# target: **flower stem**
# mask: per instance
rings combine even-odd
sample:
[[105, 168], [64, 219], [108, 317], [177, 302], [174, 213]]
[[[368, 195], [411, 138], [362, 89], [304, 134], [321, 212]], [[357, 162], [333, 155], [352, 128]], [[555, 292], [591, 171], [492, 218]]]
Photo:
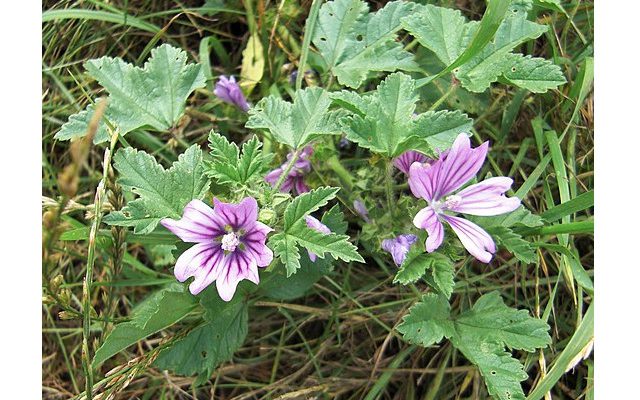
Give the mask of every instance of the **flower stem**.
[[450, 87], [429, 109], [428, 111], [434, 111], [457, 89], [458, 85], [454, 83]]
[[393, 181], [393, 177], [394, 167], [391, 159], [387, 160], [385, 181], [387, 202], [388, 211], [391, 217], [392, 222], [393, 220], [395, 207], [394, 206]]
[[274, 187], [274, 188], [277, 192], [281, 186], [293, 167], [303, 149], [304, 148], [300, 148], [296, 150], [295, 150], [292, 156], [290, 161], [283, 172], [280, 176]]
[[106, 191], [105, 187], [111, 161], [111, 156], [117, 142], [118, 132], [116, 131], [112, 133], [112, 139], [109, 148], [105, 150], [103, 165], [103, 176], [97, 187], [94, 202], [94, 217], [89, 236], [87, 263], [85, 277], [83, 284], [83, 298], [82, 302], [83, 322], [82, 361], [85, 377], [86, 400], [92, 400], [93, 378], [93, 372], [89, 344], [91, 321], [91, 294], [93, 274], [93, 269], [95, 262], [95, 253], [97, 233], [102, 219], [102, 210]]

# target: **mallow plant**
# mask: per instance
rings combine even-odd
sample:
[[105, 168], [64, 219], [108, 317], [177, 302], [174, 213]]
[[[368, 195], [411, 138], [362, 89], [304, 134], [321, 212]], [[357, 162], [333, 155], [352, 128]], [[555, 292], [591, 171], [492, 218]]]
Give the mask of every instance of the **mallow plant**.
[[[105, 57], [85, 62], [85, 70], [109, 94], [70, 118], [55, 136], [62, 141], [85, 136], [102, 101], [107, 103], [98, 118], [93, 143], [109, 143], [107, 151], [120, 188], [124, 191], [126, 204], [105, 214], [102, 223], [129, 230], [129, 237], [144, 237], [151, 246], [167, 246], [176, 260], [169, 268], [176, 280], [148, 296], [134, 310], [128, 321], [117, 324], [92, 356], [91, 371], [135, 342], [176, 324], [181, 327], [176, 335], [162, 342], [152, 360], [155, 367], [183, 375], [197, 375], [201, 384], [242, 345], [249, 328], [252, 306], [259, 299], [291, 300], [303, 296], [319, 280], [350, 263], [365, 263], [367, 268], [379, 268], [370, 260], [373, 254], [391, 266], [393, 284], [416, 289], [415, 303], [394, 326], [398, 336], [414, 345], [430, 347], [448, 340], [482, 375], [489, 395], [499, 399], [525, 399], [521, 384], [528, 372], [511, 351], [532, 352], [550, 345], [549, 326], [526, 310], [510, 308], [497, 291], [481, 294], [462, 314], [451, 311], [457, 272], [477, 262], [494, 268], [500, 261], [499, 252], [510, 252], [523, 264], [536, 262], [535, 249], [523, 233], [544, 223], [522, 205], [512, 178], [482, 174], [492, 147], [463, 109], [445, 110], [446, 95], [431, 103], [420, 96], [431, 85], [444, 80], [455, 89], [471, 94], [485, 91], [492, 84], [510, 85], [537, 93], [556, 88], [566, 82], [558, 66], [549, 61], [516, 52], [520, 45], [543, 34], [548, 28], [528, 19], [531, 1], [490, 1], [488, 13], [493, 21], [468, 21], [458, 10], [395, 0], [373, 13], [363, 0], [334, 0], [312, 8], [304, 60], [321, 76], [316, 85], [294, 90], [249, 101], [239, 80], [230, 75], [216, 78], [214, 94], [222, 107], [233, 107], [249, 133], [246, 137], [211, 129], [206, 152], [197, 144], [190, 144], [171, 164], [129, 144], [125, 137], [133, 131], [166, 132], [181, 123], [188, 99], [207, 83], [208, 72], [181, 50], [167, 44], [155, 48], [142, 68], [116, 58]], [[365, 173], [342, 160], [345, 147], [356, 150], [367, 165]], [[411, 49], [429, 55], [428, 67]]]

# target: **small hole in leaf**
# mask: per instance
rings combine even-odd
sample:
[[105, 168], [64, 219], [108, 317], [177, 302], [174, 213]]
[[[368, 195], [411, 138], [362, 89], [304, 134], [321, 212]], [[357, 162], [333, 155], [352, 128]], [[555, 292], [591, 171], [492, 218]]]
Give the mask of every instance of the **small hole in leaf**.
[[419, 329], [418, 327], [417, 332], [420, 333], [422, 329], [420, 327]]
[[512, 67], [511, 70], [512, 72], [516, 72], [516, 68], [514, 67]]
[[327, 39], [325, 37], [321, 37], [320, 40], [324, 42], [326, 42]]
[[335, 15], [333, 13], [329, 13], [329, 16], [333, 17]]
[[357, 35], [356, 40], [358, 41], [362, 41], [363, 39], [363, 35], [359, 34], [361, 35]]
[[491, 375], [495, 375], [498, 373], [494, 370], [492, 370], [491, 373]]
[[455, 68], [453, 71], [454, 75], [455, 74], [459, 73], [460, 69], [461, 68]]
[[202, 351], [201, 354], [201, 355], [204, 359], [205, 357], [206, 359], [207, 353], [206, 351]]

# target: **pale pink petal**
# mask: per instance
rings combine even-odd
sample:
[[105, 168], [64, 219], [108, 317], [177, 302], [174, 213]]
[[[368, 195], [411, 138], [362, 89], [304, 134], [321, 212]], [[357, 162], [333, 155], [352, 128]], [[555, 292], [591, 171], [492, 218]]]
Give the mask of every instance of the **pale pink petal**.
[[246, 197], [238, 204], [232, 204], [220, 202], [218, 199], [214, 198], [214, 218], [218, 226], [224, 227], [229, 226], [236, 231], [241, 230], [249, 231], [254, 226], [258, 215], [258, 206], [256, 200], [251, 197]]
[[[435, 190], [432, 197], [437, 200], [455, 191], [475, 176], [483, 165], [488, 149], [488, 141], [474, 149], [471, 148], [470, 141], [466, 134], [461, 133], [456, 139], [446, 157], [440, 157], [437, 174], [432, 173], [432, 179]], [[433, 165], [434, 169], [437, 166]]]
[[424, 163], [429, 159], [424, 155], [416, 151], [411, 150], [405, 152], [393, 160], [393, 165], [404, 173], [408, 175], [410, 167], [414, 162]]
[[433, 175], [434, 168], [439, 168], [440, 163], [438, 161], [432, 165], [415, 162], [410, 166], [408, 183], [413, 195], [419, 198], [422, 198], [430, 202], [434, 199], [433, 195], [434, 195], [435, 188], [432, 175]]
[[479, 226], [465, 219], [458, 217], [444, 215], [443, 217], [449, 224], [456, 234], [467, 251], [477, 259], [482, 262], [489, 263], [496, 250], [496, 247], [494, 242], [490, 235]]
[[267, 267], [273, 261], [273, 252], [264, 244], [268, 233], [274, 230], [261, 222], [257, 222], [253, 230], [246, 233], [241, 239], [241, 240], [245, 247], [245, 251], [255, 258], [258, 267]]
[[179, 220], [167, 218], [161, 220], [161, 224], [185, 242], [192, 243], [200, 243], [209, 242], [219, 235], [224, 233], [213, 223], [214, 215], [213, 210], [200, 200], [192, 200], [184, 209], [183, 217]]
[[218, 250], [205, 264], [205, 265], [194, 274], [195, 280], [189, 285], [189, 289], [192, 294], [197, 295], [211, 284], [215, 280], [216, 280], [225, 268], [225, 259], [224, 252], [218, 246]]
[[181, 254], [176, 262], [174, 270], [174, 274], [179, 281], [182, 282], [186, 281], [189, 277], [194, 276], [205, 265], [207, 260], [211, 259], [217, 253], [216, 244], [212, 243], [200, 243], [193, 246]]
[[424, 208], [418, 212], [414, 218], [413, 222], [416, 227], [427, 230], [428, 235], [425, 245], [427, 252], [432, 252], [439, 248], [444, 239], [444, 228], [437, 213], [429, 206]]
[[232, 299], [238, 284], [242, 280], [251, 277], [256, 280], [255, 275], [250, 271], [257, 268], [256, 261], [245, 253], [240, 251], [241, 252], [234, 252], [226, 256], [226, 263], [225, 268], [219, 275], [216, 280], [216, 287], [221, 298], [225, 301], [229, 301]]
[[481, 216], [490, 216], [503, 214], [513, 211], [520, 206], [520, 199], [513, 197], [508, 198], [504, 194], [511, 186], [513, 182], [512, 178], [504, 177], [493, 177], [468, 187], [458, 193], [460, 200], [455, 206], [449, 208], [450, 210], [462, 213]]

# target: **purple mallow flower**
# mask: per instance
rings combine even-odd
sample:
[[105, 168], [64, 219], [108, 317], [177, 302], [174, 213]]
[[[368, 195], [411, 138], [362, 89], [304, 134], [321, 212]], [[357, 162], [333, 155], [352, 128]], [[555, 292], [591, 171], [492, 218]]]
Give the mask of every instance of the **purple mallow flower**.
[[428, 157], [423, 154], [416, 151], [410, 150], [405, 152], [393, 160], [393, 165], [407, 175], [409, 174], [409, 170], [411, 166], [414, 162], [424, 163], [430, 160]]
[[413, 163], [410, 168], [409, 185], [414, 196], [422, 198], [428, 202], [428, 206], [419, 211], [413, 219], [414, 226], [427, 230], [426, 250], [431, 253], [442, 244], [444, 237], [443, 221], [449, 224], [469, 253], [482, 262], [488, 263], [496, 249], [495, 243], [489, 234], [477, 225], [463, 218], [454, 216], [448, 213], [461, 213], [482, 216], [490, 216], [508, 213], [520, 206], [520, 200], [514, 197], [508, 198], [503, 194], [512, 186], [513, 180], [507, 177], [494, 177], [469, 186], [454, 194], [462, 186], [474, 177], [480, 169], [486, 157], [488, 149], [488, 141], [472, 150], [469, 138], [462, 132], [456, 139], [448, 153], [442, 154], [438, 160], [430, 164]]
[[[313, 216], [307, 215], [305, 217], [305, 221], [308, 227], [321, 233], [326, 234], [330, 234], [331, 232], [329, 228], [320, 221]], [[313, 262], [315, 262], [317, 258], [316, 254], [308, 250], [309, 259]]]
[[236, 106], [247, 113], [250, 107], [240, 87], [233, 76], [229, 78], [223, 75], [219, 77], [219, 79], [215, 86], [214, 94], [223, 101]]
[[[311, 169], [311, 163], [309, 159], [313, 152], [313, 148], [310, 146], [306, 146], [302, 151], [280, 187], [280, 191], [284, 193], [290, 192], [293, 190], [295, 194], [301, 194], [309, 191], [309, 187], [304, 182], [304, 177]], [[272, 186], [275, 186], [283, 172], [287, 167], [294, 153], [290, 152], [287, 157], [287, 160], [279, 167], [269, 173], [265, 176], [265, 180]]]
[[353, 206], [355, 210], [363, 219], [366, 223], [370, 223], [370, 220], [367, 209], [363, 202], [359, 200], [356, 200], [353, 202]]
[[403, 263], [410, 248], [418, 239], [416, 235], [410, 234], [402, 234], [392, 239], [386, 239], [382, 241], [382, 249], [390, 253], [391, 254], [395, 264], [399, 267]]
[[185, 242], [196, 244], [181, 255], [176, 262], [174, 274], [181, 283], [193, 276], [195, 280], [188, 286], [193, 295], [199, 293], [214, 281], [221, 299], [231, 301], [240, 280], [247, 279], [256, 284], [259, 283], [258, 267], [267, 267], [273, 259], [273, 253], [265, 244], [267, 236], [273, 229], [258, 221], [258, 206], [255, 198], [247, 197], [238, 204], [223, 203], [214, 198], [214, 208], [212, 209], [200, 200], [193, 200], [185, 207], [182, 218], [178, 220], [165, 218], [160, 223]]

